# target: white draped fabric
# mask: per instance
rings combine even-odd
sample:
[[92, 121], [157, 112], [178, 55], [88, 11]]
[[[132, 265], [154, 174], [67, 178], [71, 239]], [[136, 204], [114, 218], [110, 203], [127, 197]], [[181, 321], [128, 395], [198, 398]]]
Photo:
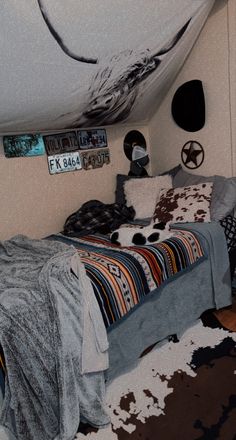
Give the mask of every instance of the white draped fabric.
[[154, 113], [192, 47], [214, 4], [214, 0], [44, 0], [8, 0], [2, 2], [0, 18], [1, 48], [0, 93], [1, 98], [0, 115], [0, 134], [9, 133], [50, 130], [78, 127], [101, 126], [125, 121], [130, 123], [145, 120]]

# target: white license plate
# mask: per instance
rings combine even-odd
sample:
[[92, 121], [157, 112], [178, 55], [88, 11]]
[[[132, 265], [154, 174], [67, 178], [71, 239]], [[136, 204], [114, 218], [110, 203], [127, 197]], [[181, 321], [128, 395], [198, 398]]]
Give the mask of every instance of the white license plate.
[[60, 155], [56, 155], [48, 156], [48, 165], [50, 174], [54, 174], [64, 172], [73, 171], [78, 170], [82, 168], [80, 156], [78, 151], [73, 152], [61, 154]]

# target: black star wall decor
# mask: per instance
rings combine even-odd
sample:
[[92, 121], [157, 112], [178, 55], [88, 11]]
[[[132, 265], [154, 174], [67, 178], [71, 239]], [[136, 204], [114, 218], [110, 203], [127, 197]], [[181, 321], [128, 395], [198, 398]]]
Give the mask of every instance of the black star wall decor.
[[204, 152], [203, 148], [199, 142], [193, 140], [189, 140], [191, 141], [186, 142], [183, 147], [181, 153], [181, 158], [183, 163], [187, 168], [191, 169], [195, 169], [199, 167], [203, 163], [204, 157]]

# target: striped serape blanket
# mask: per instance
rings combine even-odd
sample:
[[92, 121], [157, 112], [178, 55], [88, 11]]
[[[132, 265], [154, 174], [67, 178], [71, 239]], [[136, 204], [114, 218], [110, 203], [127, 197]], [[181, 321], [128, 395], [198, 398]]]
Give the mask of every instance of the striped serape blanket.
[[152, 293], [156, 294], [156, 289], [165, 283], [171, 281], [184, 272], [191, 269], [194, 265], [205, 258], [203, 248], [198, 238], [192, 231], [176, 229], [173, 236], [163, 242], [146, 246], [120, 247], [111, 243], [109, 237], [98, 235], [89, 235], [78, 238], [71, 238], [58, 234], [47, 237], [51, 240], [58, 240], [74, 246], [77, 250], [81, 259], [85, 266], [86, 272], [91, 281], [103, 318], [106, 328], [110, 328], [132, 311], [136, 307], [146, 300], [147, 296]]

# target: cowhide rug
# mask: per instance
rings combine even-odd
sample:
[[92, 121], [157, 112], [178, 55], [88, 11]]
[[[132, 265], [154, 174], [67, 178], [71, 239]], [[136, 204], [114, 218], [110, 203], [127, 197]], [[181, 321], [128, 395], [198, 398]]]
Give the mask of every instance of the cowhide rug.
[[200, 320], [183, 334], [179, 342], [167, 342], [161, 346], [157, 347], [140, 359], [139, 363], [132, 371], [117, 378], [107, 386], [107, 410], [111, 418], [111, 425], [104, 429], [79, 432], [76, 437], [77, 440], [197, 440], [236, 440], [236, 333], [217, 328], [204, 327]]

